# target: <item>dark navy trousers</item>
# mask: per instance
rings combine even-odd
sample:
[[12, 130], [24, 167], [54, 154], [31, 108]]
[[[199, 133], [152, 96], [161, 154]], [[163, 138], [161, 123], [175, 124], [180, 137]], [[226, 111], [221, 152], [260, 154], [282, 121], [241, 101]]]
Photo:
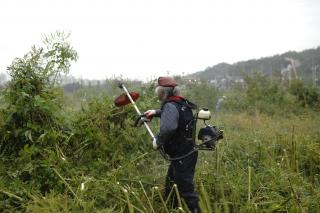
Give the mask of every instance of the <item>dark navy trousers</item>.
[[[165, 197], [167, 198], [174, 184], [176, 184], [180, 195], [184, 200], [192, 213], [201, 213], [199, 205], [199, 199], [198, 195], [195, 191], [194, 180], [195, 167], [197, 162], [198, 153], [197, 151], [186, 157], [181, 160], [176, 161], [172, 161], [168, 169], [165, 186]], [[173, 206], [177, 207], [177, 201], [175, 197], [173, 200]]]

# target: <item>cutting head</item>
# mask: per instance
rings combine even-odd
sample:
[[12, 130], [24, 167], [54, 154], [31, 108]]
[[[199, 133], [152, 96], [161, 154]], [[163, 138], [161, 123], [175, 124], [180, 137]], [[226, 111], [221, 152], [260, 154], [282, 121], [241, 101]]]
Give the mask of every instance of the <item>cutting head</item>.
[[[123, 93], [115, 99], [114, 102], [117, 107], [123, 106], [127, 105], [131, 103], [129, 98], [128, 97], [126, 93]], [[129, 93], [133, 100], [134, 101], [136, 101], [139, 97], [140, 96], [139, 93], [135, 92], [131, 92]]]

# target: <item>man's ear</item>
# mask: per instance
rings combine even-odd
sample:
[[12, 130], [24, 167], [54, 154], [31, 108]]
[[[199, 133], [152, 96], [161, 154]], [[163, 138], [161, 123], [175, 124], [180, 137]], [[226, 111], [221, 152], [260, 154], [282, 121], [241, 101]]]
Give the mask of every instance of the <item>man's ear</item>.
[[158, 98], [161, 100], [163, 97], [164, 93], [162, 92], [161, 91], [158, 95]]
[[161, 94], [161, 100], [163, 100], [163, 102], [166, 98], [166, 93], [163, 91]]

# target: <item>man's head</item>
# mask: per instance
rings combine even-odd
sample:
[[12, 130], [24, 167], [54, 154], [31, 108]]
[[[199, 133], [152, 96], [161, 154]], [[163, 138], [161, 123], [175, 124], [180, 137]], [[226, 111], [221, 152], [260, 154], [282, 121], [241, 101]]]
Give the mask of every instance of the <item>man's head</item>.
[[165, 102], [169, 97], [174, 96], [180, 95], [180, 92], [178, 86], [177, 88], [177, 84], [173, 78], [169, 77], [159, 77], [158, 80], [158, 85], [156, 88], [155, 92], [161, 102]]

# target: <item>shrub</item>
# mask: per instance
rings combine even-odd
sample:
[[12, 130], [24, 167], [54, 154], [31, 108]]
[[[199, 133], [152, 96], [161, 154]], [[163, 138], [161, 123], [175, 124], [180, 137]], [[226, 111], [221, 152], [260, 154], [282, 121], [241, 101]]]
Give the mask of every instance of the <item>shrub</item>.
[[25, 198], [27, 197], [26, 188], [34, 188], [33, 192], [39, 190], [42, 194], [53, 188], [64, 189], [59, 182], [59, 178], [51, 168], [58, 164], [65, 169], [64, 156], [59, 145], [67, 138], [64, 129], [64, 124], [60, 109], [61, 109], [61, 91], [56, 88], [57, 78], [61, 73], [68, 73], [72, 61], [77, 60], [77, 54], [67, 41], [68, 35], [59, 32], [44, 38], [44, 47], [32, 47], [31, 51], [21, 58], [16, 58], [8, 68], [8, 72], [11, 78], [4, 91], [5, 105], [1, 112], [3, 119], [0, 128], [1, 137], [0, 142], [1, 166], [7, 169], [3, 174], [4, 180], [12, 182], [7, 187], [13, 192]]

